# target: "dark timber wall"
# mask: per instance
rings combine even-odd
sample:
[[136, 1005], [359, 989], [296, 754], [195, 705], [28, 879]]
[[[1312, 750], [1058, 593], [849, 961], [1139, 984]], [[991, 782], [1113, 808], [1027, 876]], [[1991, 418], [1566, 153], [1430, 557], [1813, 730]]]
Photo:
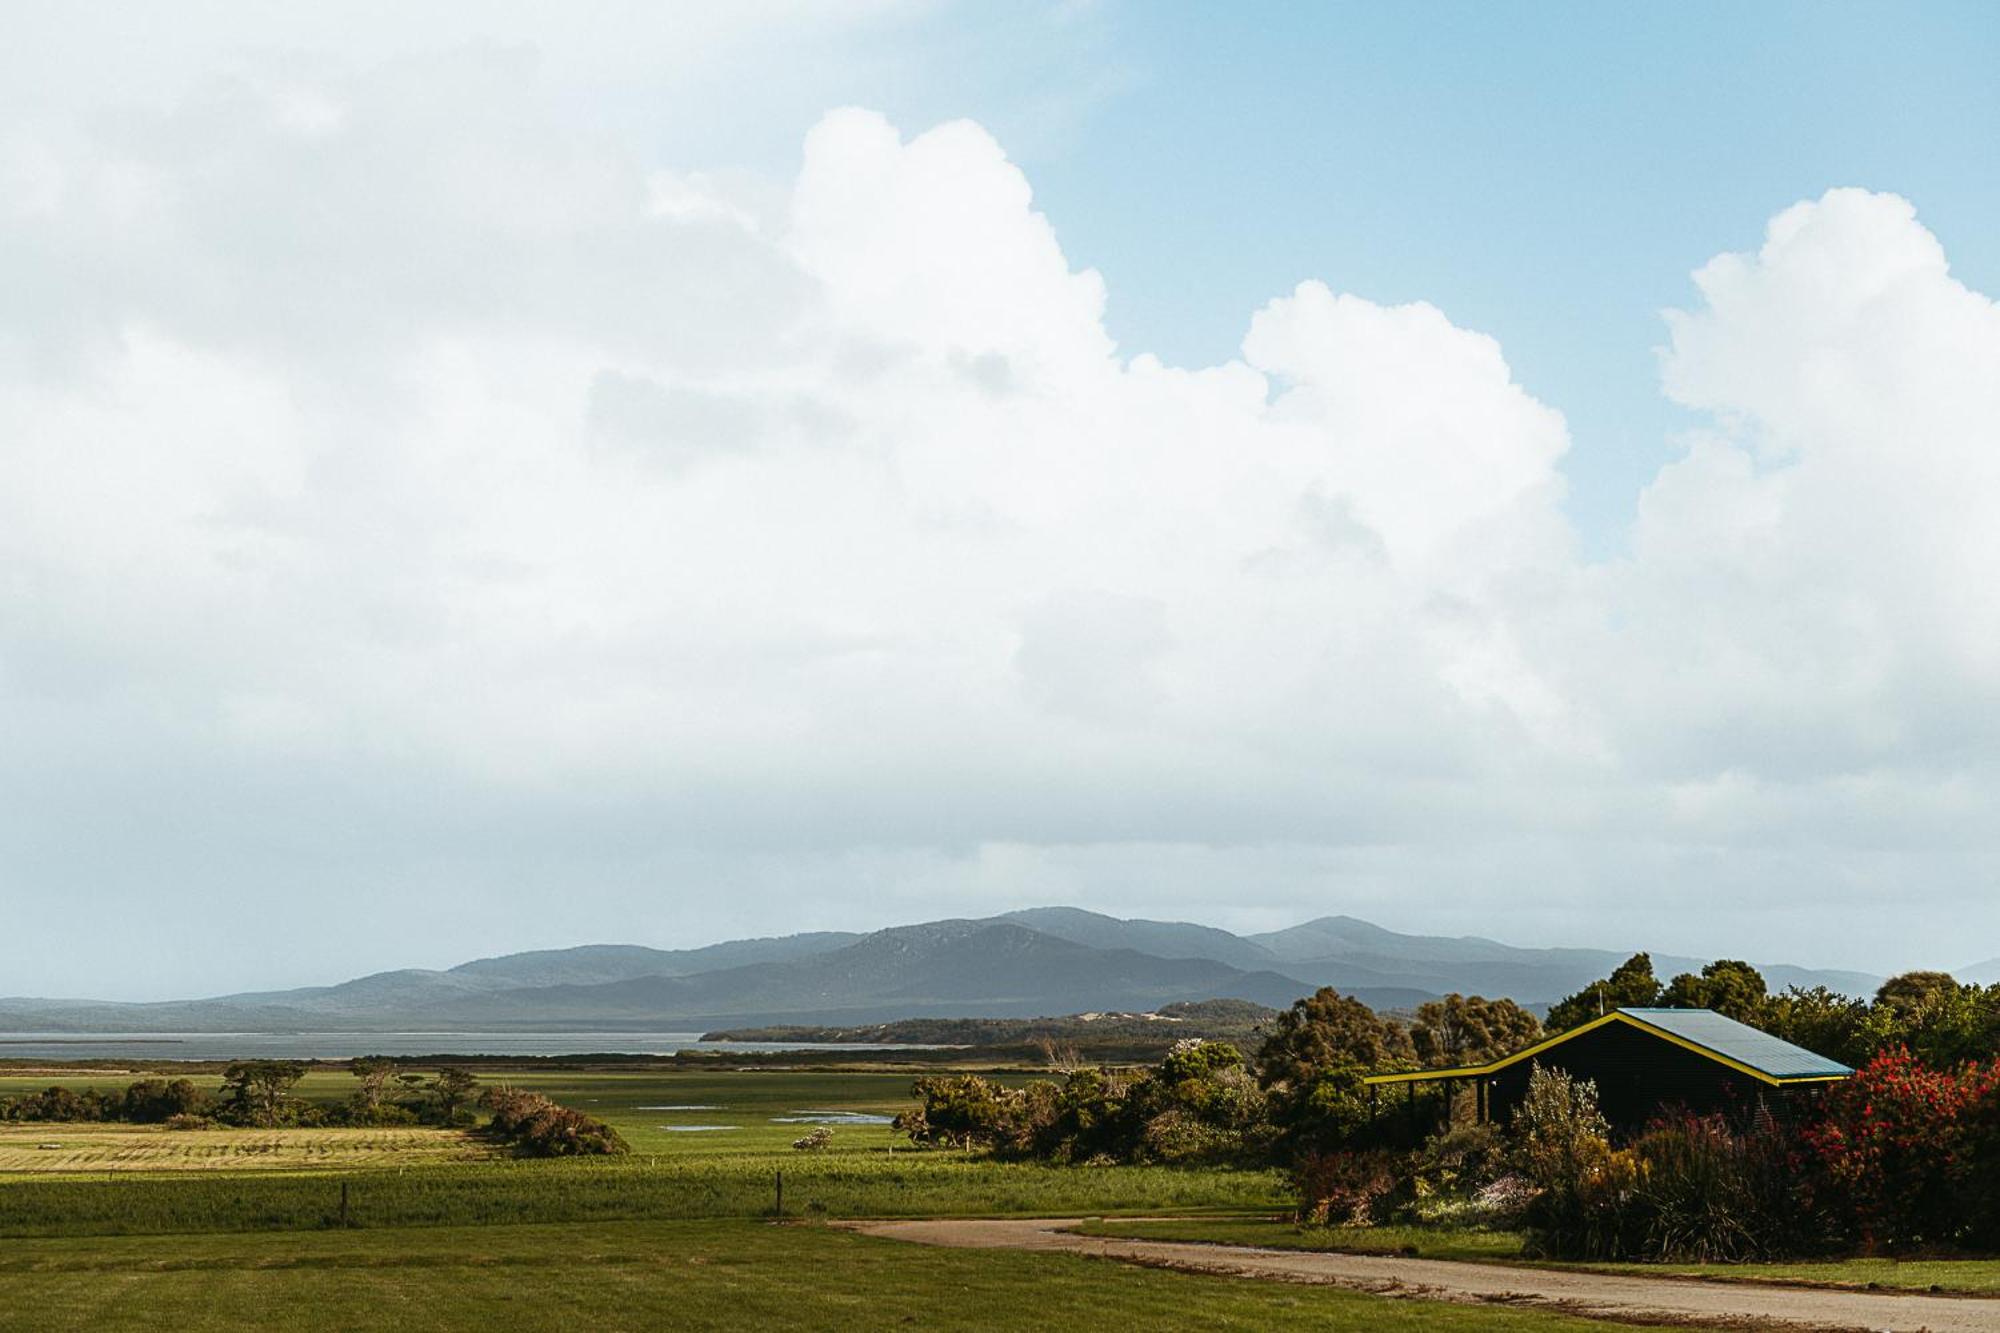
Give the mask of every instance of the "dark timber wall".
[[1790, 1099], [1811, 1089], [1790, 1090], [1773, 1086], [1659, 1036], [1652, 1035], [1623, 1022], [1611, 1022], [1553, 1047], [1532, 1058], [1504, 1068], [1488, 1078], [1489, 1116], [1504, 1123], [1524, 1098], [1532, 1065], [1562, 1070], [1574, 1078], [1595, 1081], [1601, 1110], [1614, 1129], [1630, 1134], [1662, 1110], [1680, 1106], [1699, 1114], [1714, 1112], [1746, 1116], [1763, 1104], [1779, 1115], [1787, 1113]]

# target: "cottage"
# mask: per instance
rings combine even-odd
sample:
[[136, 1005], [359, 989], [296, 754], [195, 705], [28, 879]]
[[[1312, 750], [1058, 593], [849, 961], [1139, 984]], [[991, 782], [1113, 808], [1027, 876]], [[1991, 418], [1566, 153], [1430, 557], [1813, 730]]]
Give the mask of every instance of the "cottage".
[[1524, 1097], [1530, 1070], [1537, 1064], [1596, 1083], [1601, 1111], [1616, 1130], [1633, 1131], [1662, 1109], [1680, 1106], [1694, 1112], [1746, 1112], [1762, 1105], [1784, 1115], [1797, 1098], [1852, 1075], [1853, 1069], [1708, 1009], [1622, 1008], [1498, 1060], [1478, 1066], [1375, 1075], [1367, 1078], [1372, 1103], [1399, 1084], [1404, 1085], [1414, 1114], [1417, 1085], [1442, 1083], [1448, 1094], [1469, 1084], [1479, 1120], [1507, 1120]]

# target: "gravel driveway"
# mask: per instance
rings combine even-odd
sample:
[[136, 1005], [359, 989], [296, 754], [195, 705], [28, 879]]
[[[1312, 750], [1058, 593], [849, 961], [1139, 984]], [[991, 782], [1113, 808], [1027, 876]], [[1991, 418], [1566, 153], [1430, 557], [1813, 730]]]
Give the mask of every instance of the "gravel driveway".
[[840, 1224], [863, 1235], [961, 1248], [1003, 1248], [1072, 1253], [1219, 1275], [1325, 1283], [1385, 1295], [1461, 1302], [1541, 1305], [1580, 1315], [1631, 1322], [1820, 1329], [1893, 1330], [1897, 1333], [2000, 1333], [2000, 1300], [1619, 1275], [1465, 1262], [1084, 1236], [1064, 1231], [1080, 1218], [861, 1221]]

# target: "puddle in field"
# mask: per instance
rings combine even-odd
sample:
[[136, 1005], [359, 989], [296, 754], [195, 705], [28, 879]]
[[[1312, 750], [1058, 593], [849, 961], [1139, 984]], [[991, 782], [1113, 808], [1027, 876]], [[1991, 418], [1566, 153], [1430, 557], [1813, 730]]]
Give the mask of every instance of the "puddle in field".
[[670, 1112], [700, 1111], [725, 1109], [719, 1105], [699, 1104], [672, 1104], [670, 1105], [644, 1105], [633, 1108], [638, 1110], [659, 1112], [663, 1111]]
[[708, 1132], [733, 1130], [740, 1127], [733, 1125], [716, 1125], [700, 1124], [698, 1125], [663, 1125], [658, 1128], [668, 1132]]
[[836, 1110], [802, 1110], [786, 1116], [773, 1117], [771, 1122], [784, 1124], [858, 1125], [890, 1125], [894, 1117], [879, 1114]]

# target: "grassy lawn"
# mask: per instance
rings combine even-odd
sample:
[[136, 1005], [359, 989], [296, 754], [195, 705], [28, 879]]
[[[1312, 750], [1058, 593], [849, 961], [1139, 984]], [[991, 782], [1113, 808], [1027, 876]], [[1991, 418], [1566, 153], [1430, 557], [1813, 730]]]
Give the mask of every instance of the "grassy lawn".
[[[1518, 1233], [1419, 1227], [1314, 1227], [1262, 1217], [1229, 1218], [1107, 1219], [1085, 1223], [1076, 1230], [1095, 1235], [1341, 1252], [1415, 1254], [1426, 1258], [1520, 1263], [1557, 1268], [1571, 1265], [1523, 1259]], [[1856, 1259], [1758, 1264], [1579, 1264], [1594, 1271], [1697, 1277], [1712, 1280], [1864, 1287], [1872, 1285], [1886, 1289], [2000, 1295], [2000, 1258], [1960, 1259]]]
[[1521, 1333], [1613, 1327], [1539, 1312], [1394, 1300], [1326, 1288], [1172, 1273], [1063, 1255], [950, 1250], [863, 1238], [818, 1227], [708, 1221], [227, 1235], [14, 1241], [0, 1251], [0, 1329], [230, 1329], [253, 1326], [316, 1329], [394, 1327], [405, 1330], [602, 1328], [1028, 1329], [1052, 1327], [1369, 1330], [1507, 1330]]

